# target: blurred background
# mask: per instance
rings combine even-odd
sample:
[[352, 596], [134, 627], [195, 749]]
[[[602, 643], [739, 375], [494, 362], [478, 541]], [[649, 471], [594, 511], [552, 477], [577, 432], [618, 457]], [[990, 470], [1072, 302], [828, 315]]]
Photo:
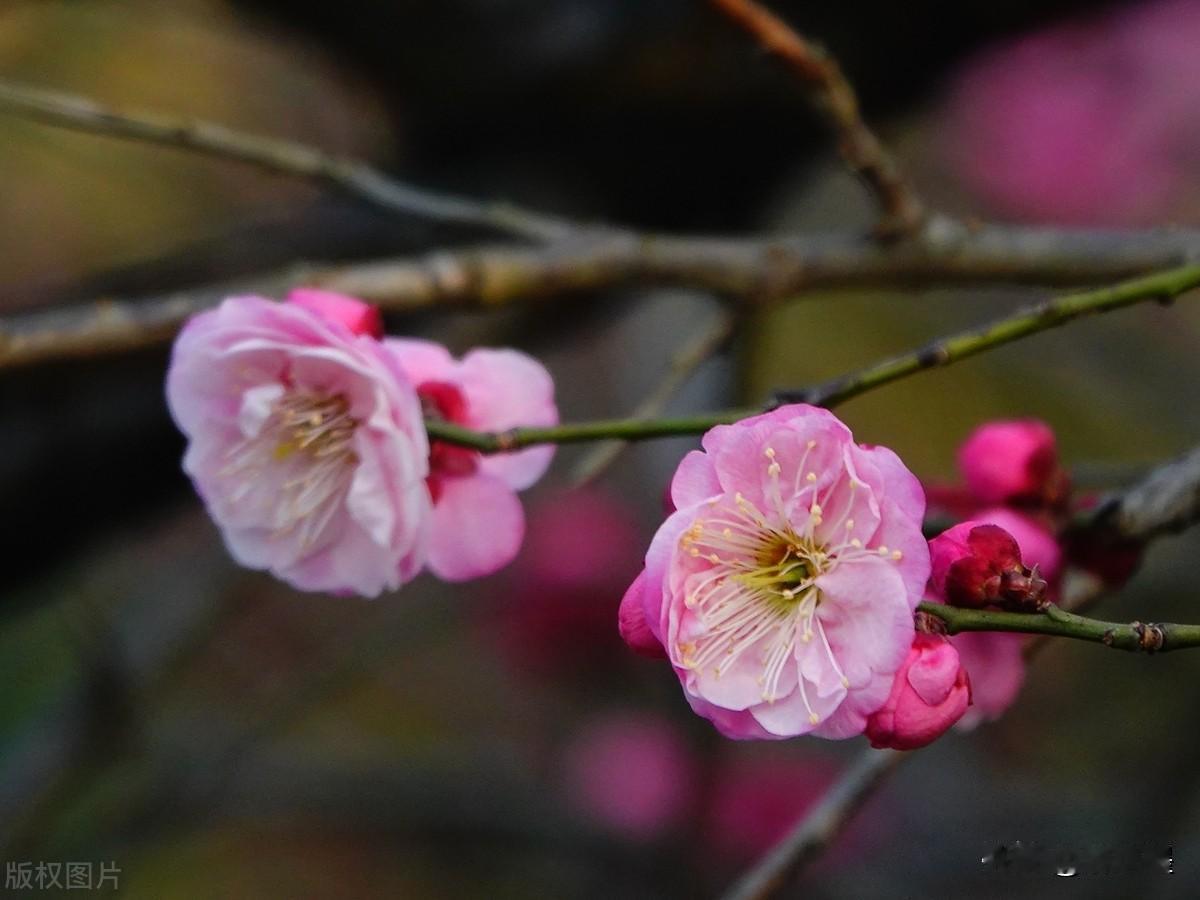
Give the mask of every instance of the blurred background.
[[[805, 811], [866, 741], [736, 744], [690, 713], [668, 668], [627, 654], [615, 631], [616, 607], [663, 512], [662, 494], [687, 439], [636, 446], [586, 491], [567, 490], [579, 449], [561, 450], [552, 473], [525, 498], [531, 528], [520, 559], [506, 572], [462, 588], [424, 578], [374, 602], [307, 595], [234, 565], [178, 466], [183, 446], [162, 402], [165, 350], [0, 374], [0, 860], [116, 861], [122, 897], [712, 897]], [[693, 233], [869, 228], [872, 212], [786, 73], [702, 3], [686, 0], [443, 0], [439, 4], [352, 0], [312, 6], [267, 0], [1, 0], [0, 76], [297, 140], [365, 158], [416, 184], [603, 221]], [[951, 213], [1008, 221], [1088, 225], [1200, 224], [1200, 1], [883, 3], [773, 3], [773, 7], [834, 51], [928, 200]], [[903, 766], [803, 882], [804, 897], [1196, 896], [1200, 891], [1200, 775], [1195, 766], [1200, 681], [1192, 653], [1145, 659], [1062, 641], [1034, 663], [1021, 702], [999, 722], [943, 739]], [[0, 314], [103, 298], [155, 294], [271, 270], [295, 260], [354, 260], [477, 243], [486, 235], [392, 218], [314, 187], [214, 160], [0, 117]], [[952, 481], [955, 445], [987, 417], [1040, 416], [1057, 429], [1065, 462], [1116, 483], [1124, 471], [1179, 453], [1199, 440], [1200, 309], [1183, 302], [1090, 320], [871, 394], [840, 410], [860, 440], [889, 444], [927, 481]], [[719, 308], [714, 298], [677, 290], [624, 290], [530, 310], [393, 318], [390, 331], [436, 337], [458, 352], [478, 343], [516, 345], [542, 358], [554, 374], [565, 419], [626, 414], [663, 376], [671, 353]], [[706, 365], [670, 409], [707, 410], [835, 374], [1000, 312], [1041, 292], [831, 292], [751, 315], [730, 352]], [[1155, 545], [1138, 577], [1103, 609], [1105, 617], [1200, 621], [1193, 570], [1200, 544], [1194, 534]], [[1135, 867], [1111, 878], [991, 871], [979, 862], [999, 844], [1019, 840], [1087, 852], [1175, 848], [1175, 876]]]

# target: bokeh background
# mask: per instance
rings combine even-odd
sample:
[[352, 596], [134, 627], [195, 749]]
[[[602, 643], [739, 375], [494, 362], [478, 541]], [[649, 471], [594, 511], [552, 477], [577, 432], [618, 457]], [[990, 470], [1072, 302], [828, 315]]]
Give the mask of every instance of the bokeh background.
[[[865, 741], [748, 745], [725, 741], [689, 712], [667, 667], [626, 654], [615, 632], [616, 606], [662, 514], [663, 489], [688, 440], [638, 446], [584, 493], [566, 489], [578, 449], [561, 450], [551, 475], [526, 497], [531, 533], [510, 570], [463, 588], [424, 578], [374, 602], [306, 595], [233, 565], [178, 467], [182, 446], [162, 403], [165, 350], [0, 373], [0, 861], [116, 860], [123, 897], [711, 897], [801, 815]], [[0, 76], [306, 141], [371, 160], [415, 183], [594, 219], [689, 232], [867, 228], [871, 211], [786, 74], [703, 4], [689, 0], [463, 0], [305, 4], [253, 0], [6, 0], [0, 4]], [[774, 6], [837, 53], [878, 124], [931, 202], [953, 213], [1017, 222], [1111, 225], [1200, 224], [1200, 2], [844, 2]], [[1037, 659], [1020, 702], [1003, 720], [923, 749], [876, 796], [796, 893], [808, 897], [1196, 896], [1200, 891], [1199, 678], [1191, 653], [1144, 659], [1069, 642]], [[5, 315], [103, 297], [153, 294], [270, 270], [294, 260], [351, 260], [477, 243], [485, 235], [392, 218], [307, 185], [191, 155], [0, 118], [0, 311]], [[988, 417], [1041, 416], [1057, 429], [1065, 461], [1103, 487], [1197, 442], [1200, 310], [1184, 302], [1093, 319], [852, 401], [841, 412], [861, 440], [889, 444], [929, 482], [952, 480], [954, 446]], [[431, 314], [389, 321], [391, 331], [437, 337], [459, 352], [477, 343], [518, 345], [547, 361], [567, 419], [625, 413], [662, 377], [670, 353], [718, 309], [713, 298], [676, 290], [626, 290], [491, 315]], [[704, 367], [670, 409], [709, 409], [831, 375], [1012, 307], [1040, 291], [826, 293], [753, 314], [730, 351]], [[1108, 617], [1198, 621], [1195, 535], [1156, 544], [1136, 579], [1104, 608]], [[988, 870], [980, 858], [1016, 839], [1086, 854], [1175, 848], [1175, 875], [1138, 865], [1110, 877]]]

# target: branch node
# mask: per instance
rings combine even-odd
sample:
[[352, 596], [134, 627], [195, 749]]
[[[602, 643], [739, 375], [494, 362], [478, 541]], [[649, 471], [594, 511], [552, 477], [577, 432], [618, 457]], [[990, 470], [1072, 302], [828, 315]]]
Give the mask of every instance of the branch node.
[[1143, 623], [1135, 621], [1132, 625], [1138, 638], [1138, 647], [1149, 654], [1162, 649], [1165, 643], [1165, 634], [1161, 626], [1154, 623]]

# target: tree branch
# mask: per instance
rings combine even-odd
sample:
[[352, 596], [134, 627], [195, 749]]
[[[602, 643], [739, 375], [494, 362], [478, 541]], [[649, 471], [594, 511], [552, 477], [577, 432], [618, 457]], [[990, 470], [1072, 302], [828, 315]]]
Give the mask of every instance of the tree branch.
[[[1149, 300], [1166, 301], [1200, 286], [1200, 264], [1174, 269], [1093, 291], [1053, 299], [1027, 307], [1014, 314], [934, 342], [923, 347], [807, 389], [778, 395], [775, 405], [800, 401], [829, 407], [929, 368], [947, 365], [1087, 315], [1104, 313]], [[426, 421], [430, 438], [488, 453], [506, 452], [541, 443], [574, 443], [609, 438], [634, 440], [702, 433], [715, 425], [736, 421], [762, 411], [753, 407], [668, 419], [642, 420], [634, 418], [575, 423], [543, 428], [516, 428], [500, 433], [479, 432], [441, 421]], [[1190, 473], [1200, 485], [1200, 459]]]
[[226, 294], [251, 291], [276, 295], [303, 283], [358, 296], [398, 313], [437, 308], [486, 309], [626, 286], [676, 286], [708, 291], [747, 308], [773, 303], [810, 289], [881, 287], [893, 289], [992, 283], [1021, 283], [1060, 286], [1111, 281], [1200, 260], [1200, 231], [1066, 231], [1004, 226], [970, 226], [936, 217], [914, 239], [886, 246], [856, 233], [754, 238], [696, 237], [640, 234], [617, 230], [590, 229], [541, 247], [484, 247], [397, 260], [338, 266], [300, 265], [240, 282], [130, 301], [106, 300], [93, 304], [14, 316], [0, 322], [0, 369], [75, 357], [125, 352], [168, 342], [189, 315], [217, 303]]
[[1012, 632], [1070, 638], [1098, 643], [1117, 649], [1129, 651], [1163, 652], [1200, 646], [1200, 625], [1184, 625], [1169, 623], [1136, 623], [1123, 624], [1101, 621], [1068, 612], [1052, 605], [1041, 613], [1018, 613], [1001, 611], [967, 609], [923, 601], [917, 609], [944, 622], [949, 635], [977, 631]]
[[843, 402], [875, 388], [923, 370], [947, 365], [988, 350], [1061, 325], [1081, 317], [1103, 313], [1150, 300], [1168, 302], [1200, 285], [1200, 265], [1191, 265], [1132, 280], [1110, 287], [1049, 300], [1028, 306], [1015, 314], [928, 344], [916, 351], [900, 355], [861, 370], [797, 392], [783, 392], [778, 398], [780, 402], [805, 402], [820, 405]]
[[711, 0], [713, 6], [754, 37], [766, 51], [780, 58], [803, 84], [815, 109], [823, 116], [837, 137], [841, 156], [870, 189], [883, 213], [879, 232], [892, 235], [911, 233], [919, 227], [924, 216], [923, 204], [896, 161], [862, 118], [855, 92], [835, 59], [822, 48], [805, 39], [780, 18], [753, 0]]
[[322, 182], [385, 211], [408, 218], [417, 217], [445, 223], [478, 227], [516, 237], [541, 241], [565, 236], [573, 227], [553, 217], [501, 204], [483, 204], [406, 185], [362, 162], [330, 155], [305, 144], [243, 133], [215, 123], [144, 113], [124, 113], [82, 96], [38, 88], [0, 79], [0, 111], [66, 128], [184, 149], [252, 165], [268, 171]]

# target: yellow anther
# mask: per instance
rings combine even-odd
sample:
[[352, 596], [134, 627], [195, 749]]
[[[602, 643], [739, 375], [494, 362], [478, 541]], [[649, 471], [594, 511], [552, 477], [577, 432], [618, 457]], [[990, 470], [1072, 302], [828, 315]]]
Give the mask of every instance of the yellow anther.
[[813, 503], [810, 508], [810, 512], [814, 515], [820, 516], [823, 511], [822, 507], [817, 503]]
[[765, 456], [770, 459], [774, 459], [776, 455], [775, 450], [771, 447], [767, 447], [764, 451]]
[[885, 545], [880, 545], [877, 550], [878, 554], [882, 556], [886, 556], [890, 554], [889, 548]]
[[853, 530], [855, 523], [852, 518], [846, 521], [845, 526], [846, 530]]
[[850, 683], [847, 677], [843, 676], [841, 680], [842, 686], [846, 688], [850, 688]]
[[723, 529], [722, 533], [725, 538], [731, 538], [733, 534], [730, 528], [727, 527]]
[[855, 538], [850, 541], [852, 547], [857, 548], [862, 548], [862, 542], [859, 538]]
[[718, 564], [722, 561], [716, 553], [710, 553], [706, 558], [715, 564]]
[[894, 550], [891, 554], [891, 559], [898, 561], [902, 559], [904, 554], [899, 550]]
[[695, 547], [691, 547], [689, 551], [690, 555], [694, 557], [699, 557], [700, 553], [699, 549]]
[[781, 470], [780, 465], [776, 462], [772, 462], [768, 467], [767, 471], [769, 475], [774, 476], [778, 476]]
[[820, 718], [815, 712], [810, 714], [809, 719], [810, 723], [814, 725], [819, 724]]
[[806, 476], [806, 482], [813, 483], [817, 481], [817, 476], [815, 472], [809, 472]]
[[819, 515], [814, 514], [810, 517], [814, 526], [819, 525], [823, 523], [823, 518]]

